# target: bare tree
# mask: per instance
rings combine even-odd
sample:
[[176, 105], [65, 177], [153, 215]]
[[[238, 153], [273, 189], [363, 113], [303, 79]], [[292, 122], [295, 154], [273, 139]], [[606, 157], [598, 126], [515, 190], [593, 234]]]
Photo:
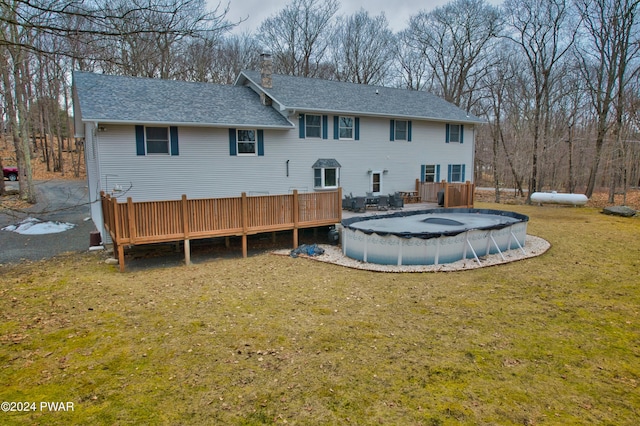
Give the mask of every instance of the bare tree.
[[502, 160], [506, 161], [518, 194], [523, 195], [522, 183], [523, 179], [523, 171], [516, 166], [511, 149], [507, 143], [505, 134], [509, 125], [509, 119], [515, 118], [508, 113], [513, 104], [510, 98], [518, 73], [518, 67], [513, 58], [513, 52], [503, 43], [502, 48], [494, 51], [496, 61], [491, 62], [494, 64], [484, 78], [484, 85], [487, 95], [482, 101], [485, 106], [484, 113], [487, 119], [489, 132], [491, 139], [491, 169], [493, 173], [493, 183], [495, 190], [495, 201], [500, 203], [500, 191], [503, 180], [500, 171]]
[[427, 89], [427, 81], [430, 75], [428, 71], [429, 67], [426, 57], [421, 52], [419, 45], [415, 41], [409, 30], [404, 30], [397, 34], [396, 39], [396, 74], [399, 86], [413, 90], [423, 90]]
[[352, 15], [338, 20], [332, 41], [333, 59], [336, 72], [336, 79], [340, 81], [347, 81], [362, 84], [383, 84], [388, 73], [389, 65], [393, 58], [394, 36], [389, 28], [388, 23], [384, 14], [371, 18], [368, 13], [362, 9]]
[[531, 122], [532, 134], [532, 158], [528, 197], [529, 202], [532, 193], [538, 190], [540, 174], [539, 166], [540, 144], [542, 138], [546, 138], [545, 127], [545, 120], [550, 108], [549, 100], [555, 71], [560, 61], [572, 47], [575, 38], [576, 30], [570, 19], [571, 17], [565, 0], [506, 0], [504, 5], [508, 27], [506, 37], [518, 46], [524, 57], [533, 90], [533, 114]]
[[[233, 26], [225, 20], [228, 8], [221, 10], [220, 4], [211, 12], [207, 11], [205, 0], [164, 0], [161, 4], [156, 0], [118, 0], [114, 2], [106, 2], [100, 13], [106, 18], [100, 21], [98, 28], [105, 28], [107, 33], [119, 35], [97, 38], [105, 46], [111, 54], [102, 58], [105, 68], [115, 68], [112, 72], [126, 75], [165, 78], [173, 78], [181, 71], [175, 68], [179, 59], [192, 40], [215, 40]], [[94, 25], [94, 20], [87, 20], [87, 24]]]
[[[585, 194], [589, 197], [593, 194], [606, 136], [611, 126], [615, 126], [616, 139], [620, 137], [623, 112], [625, 87], [632, 73], [628, 68], [632, 57], [638, 54], [640, 44], [637, 17], [639, 0], [577, 0], [577, 5], [583, 20], [583, 29], [588, 41], [579, 45], [581, 67], [591, 100], [592, 107], [597, 119], [595, 147], [596, 151], [591, 163], [589, 177]], [[615, 120], [611, 123], [610, 114], [615, 107]], [[611, 192], [610, 201], [614, 198]], [[615, 177], [611, 183], [615, 185]]]
[[224, 84], [233, 84], [241, 70], [250, 69], [257, 69], [260, 61], [259, 56], [260, 51], [259, 44], [256, 38], [247, 34], [237, 36], [228, 37], [220, 43], [215, 51], [216, 61], [215, 68], [216, 82]]
[[0, 9], [3, 19], [0, 23], [0, 39], [5, 48], [0, 52], [0, 69], [2, 73], [2, 81], [4, 88], [7, 114], [20, 174], [19, 185], [21, 199], [34, 204], [36, 200], [36, 194], [32, 179], [31, 166], [31, 160], [28, 133], [28, 104], [27, 87], [29, 80], [29, 74], [27, 70], [27, 64], [28, 58], [22, 45], [32, 45], [34, 34], [29, 29], [8, 23], [18, 21], [17, 1], [0, 3]]
[[271, 51], [274, 58], [274, 71], [290, 75], [314, 77], [318, 75], [321, 70], [321, 64], [325, 60], [330, 38], [332, 21], [339, 7], [337, 0], [294, 0], [276, 15], [266, 19], [260, 26], [257, 37], [266, 49]]
[[[21, 175], [20, 192], [22, 198], [32, 203], [37, 200], [32, 180], [29, 138], [29, 102], [33, 99], [34, 75], [45, 77], [41, 72], [30, 73], [34, 53], [39, 55], [41, 68], [44, 64], [50, 72], [58, 72], [58, 58], [62, 56], [78, 58], [73, 64], [122, 74], [143, 75], [167, 78], [173, 76], [176, 56], [187, 40], [222, 32], [232, 27], [225, 19], [228, 8], [221, 9], [219, 4], [213, 11], [207, 12], [205, 0], [129, 0], [115, 3], [104, 0], [93, 1], [39, 0], [11, 0], [0, 2], [0, 69], [7, 115]], [[64, 84], [59, 84], [51, 89], [60, 93], [47, 95], [60, 102]], [[58, 157], [62, 151], [62, 124], [55, 127], [58, 138]], [[70, 72], [67, 67], [62, 74]]]
[[482, 0], [455, 0], [430, 12], [422, 12], [411, 18], [409, 32], [429, 64], [437, 92], [448, 101], [469, 111], [475, 100], [474, 93], [486, 70], [482, 63], [490, 43], [499, 35], [501, 20], [499, 10]]

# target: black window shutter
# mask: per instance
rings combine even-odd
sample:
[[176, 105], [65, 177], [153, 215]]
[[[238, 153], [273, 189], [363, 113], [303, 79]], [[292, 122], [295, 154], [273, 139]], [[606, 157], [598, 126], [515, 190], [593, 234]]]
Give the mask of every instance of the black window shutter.
[[394, 141], [395, 139], [395, 120], [391, 119], [393, 120], [390, 120], [390, 141]]
[[237, 152], [236, 133], [236, 129], [234, 128], [229, 128], [229, 147], [230, 155], [233, 156], [237, 156]]
[[299, 138], [304, 139], [305, 137], [305, 116], [304, 114], [300, 114], [299, 117]]
[[339, 116], [334, 116], [334, 135], [334, 139], [339, 139]]
[[412, 121], [408, 121], [407, 124], [407, 141], [410, 142], [412, 141]]
[[257, 132], [257, 141], [258, 145], [257, 148], [257, 152], [258, 156], [264, 156], [264, 133], [262, 129], [258, 129]]
[[175, 126], [171, 126], [170, 129], [170, 141], [171, 147], [170, 151], [172, 156], [178, 156], [179, 154], [178, 132], [178, 128]]
[[355, 140], [359, 140], [360, 138], [360, 121], [359, 117], [355, 117], [354, 122], [354, 128], [355, 126], [354, 132]]
[[323, 115], [322, 118], [322, 138], [324, 139], [328, 139], [328, 117], [327, 115]]
[[140, 125], [136, 125], [135, 127], [136, 143], [136, 147], [137, 155], [140, 156], [144, 156], [145, 154], [145, 143], [144, 126]]

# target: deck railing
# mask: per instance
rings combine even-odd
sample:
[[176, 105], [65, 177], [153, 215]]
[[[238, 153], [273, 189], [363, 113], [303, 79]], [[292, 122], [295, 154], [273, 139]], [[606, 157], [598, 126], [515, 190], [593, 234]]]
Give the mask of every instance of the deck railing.
[[247, 196], [245, 192], [239, 197], [203, 199], [189, 199], [184, 195], [178, 200], [134, 202], [130, 197], [123, 203], [101, 192], [101, 201], [105, 228], [112, 240], [117, 253], [121, 271], [124, 271], [124, 246], [176, 241], [185, 241], [185, 262], [190, 263], [190, 239], [232, 236], [242, 236], [243, 257], [247, 257], [247, 236], [257, 233], [293, 230], [293, 248], [298, 246], [298, 229], [332, 225], [341, 222], [341, 188], [336, 191], [312, 193], [299, 193], [295, 189], [292, 194], [275, 195]]
[[437, 182], [421, 182], [416, 179], [416, 189], [420, 198], [424, 202], [438, 203], [438, 193], [443, 190], [443, 203], [445, 208], [464, 207], [469, 208], [473, 208], [474, 204], [474, 198], [475, 184], [468, 181], [464, 183], [449, 183], [445, 181]]

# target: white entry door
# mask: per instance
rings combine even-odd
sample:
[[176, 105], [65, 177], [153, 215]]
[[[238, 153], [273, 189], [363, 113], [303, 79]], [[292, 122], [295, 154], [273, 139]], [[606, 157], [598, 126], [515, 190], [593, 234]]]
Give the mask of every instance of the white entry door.
[[378, 195], [382, 193], [383, 190], [382, 185], [382, 179], [383, 173], [380, 171], [375, 171], [371, 173], [371, 178], [370, 187], [371, 191], [374, 195]]

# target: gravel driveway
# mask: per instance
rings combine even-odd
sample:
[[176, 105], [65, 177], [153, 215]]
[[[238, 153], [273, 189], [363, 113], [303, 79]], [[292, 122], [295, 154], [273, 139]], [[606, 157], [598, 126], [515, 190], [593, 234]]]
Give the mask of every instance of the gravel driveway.
[[[26, 218], [31, 217], [44, 221], [65, 222], [76, 225], [72, 229], [59, 233], [39, 235], [25, 235], [10, 231], [0, 230], [0, 264], [13, 263], [18, 263], [24, 260], [38, 260], [50, 258], [58, 254], [71, 251], [76, 252], [88, 250], [90, 232], [96, 230], [93, 222], [85, 219], [89, 217], [90, 213], [86, 183], [84, 180], [54, 180], [50, 181], [36, 181], [35, 185], [38, 192], [38, 203], [24, 212], [16, 213], [11, 215], [0, 213], [0, 229], [20, 222]], [[18, 182], [5, 182], [8, 189], [18, 187]]]

